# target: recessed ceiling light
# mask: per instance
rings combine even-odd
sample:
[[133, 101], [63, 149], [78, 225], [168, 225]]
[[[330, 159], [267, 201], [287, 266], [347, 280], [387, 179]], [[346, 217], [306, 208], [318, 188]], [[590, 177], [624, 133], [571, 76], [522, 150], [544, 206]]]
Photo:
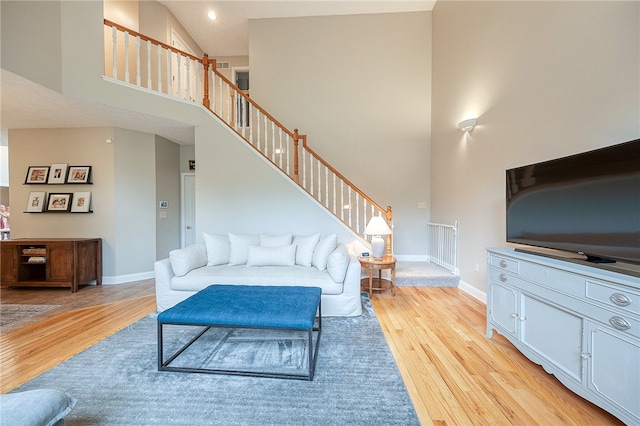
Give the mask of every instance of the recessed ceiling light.
[[215, 12], [211, 11], [209, 11], [207, 16], [212, 20], [216, 20], [217, 17], [216, 16]]

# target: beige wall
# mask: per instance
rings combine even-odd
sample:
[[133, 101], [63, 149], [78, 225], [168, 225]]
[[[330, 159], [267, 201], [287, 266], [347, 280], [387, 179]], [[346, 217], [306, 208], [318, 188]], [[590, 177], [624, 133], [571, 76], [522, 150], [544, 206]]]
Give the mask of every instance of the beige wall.
[[[62, 56], [60, 20], [61, 14], [61, 4], [57, 2], [47, 2], [1, 1], [0, 6], [2, 21], [0, 28], [0, 47], [2, 68], [29, 79], [53, 90], [60, 90], [62, 86]], [[25, 46], [39, 46], [38, 50], [31, 50], [32, 54], [24, 55]], [[15, 44], [14, 40], [21, 40]]]
[[[34, 129], [10, 130], [11, 164], [12, 238], [51, 238], [98, 237], [103, 239], [103, 266], [104, 282], [108, 284], [147, 278], [156, 258], [156, 180], [162, 183], [162, 169], [156, 177], [155, 136], [139, 132], [115, 128], [77, 128], [73, 129]], [[30, 191], [63, 192], [90, 191], [92, 196], [93, 213], [24, 213]], [[29, 166], [47, 166], [55, 163], [92, 167], [93, 185], [27, 185], [23, 184]], [[178, 197], [179, 191], [174, 188], [165, 188], [165, 193], [172, 201]]]
[[[155, 184], [156, 192], [155, 196], [156, 204], [156, 259], [168, 258], [169, 251], [180, 246], [180, 175], [182, 162], [176, 161], [181, 158], [181, 146], [156, 135], [155, 140], [156, 180]], [[159, 205], [161, 200], [168, 201], [168, 208], [160, 210]], [[167, 216], [162, 218], [161, 214]]]
[[[433, 12], [433, 82], [432, 183], [431, 216], [436, 221], [458, 220], [460, 224], [460, 258], [461, 280], [481, 292], [486, 290], [485, 247], [505, 245], [504, 171], [508, 168], [580, 152], [637, 138], [640, 134], [640, 2], [481, 2], [439, 1]], [[478, 125], [472, 133], [464, 134], [455, 124], [471, 113], [479, 115]]]
[[397, 255], [426, 255], [428, 209], [417, 209], [418, 202], [429, 202], [431, 89], [431, 13], [425, 12], [368, 15], [250, 20], [250, 48], [251, 96], [289, 129], [299, 128], [301, 133], [307, 134], [309, 145], [350, 180], [383, 207], [391, 205], [394, 211], [394, 250]]
[[[103, 239], [103, 270], [105, 276], [115, 275], [116, 265], [113, 249], [116, 243], [116, 217], [114, 169], [114, 144], [106, 144], [107, 139], [114, 139], [114, 128], [94, 128], [92, 129], [18, 129], [9, 131], [9, 140], [11, 152], [10, 162], [10, 191], [12, 203], [12, 238], [69, 238], [82, 237]], [[31, 191], [62, 192], [91, 191], [92, 196], [93, 213], [25, 213], [28, 198]], [[57, 185], [23, 184], [29, 166], [49, 166], [54, 163], [65, 163], [71, 165], [92, 167], [93, 185]]]

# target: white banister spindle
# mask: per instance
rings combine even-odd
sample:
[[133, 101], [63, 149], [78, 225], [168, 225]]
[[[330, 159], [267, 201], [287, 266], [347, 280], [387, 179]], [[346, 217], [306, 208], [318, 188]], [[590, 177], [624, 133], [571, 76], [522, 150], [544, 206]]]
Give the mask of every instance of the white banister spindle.
[[275, 128], [275, 124], [272, 120], [271, 122], [271, 128], [272, 132], [271, 138], [272, 160], [275, 164], [276, 147]]
[[337, 177], [335, 173], [333, 175], [333, 214], [335, 215], [337, 214], [336, 205], [336, 181]]
[[250, 121], [249, 128], [249, 140], [252, 145], [255, 145], [253, 137], [253, 123], [257, 122], [253, 119], [253, 109], [252, 104], [249, 104], [249, 123]]
[[157, 47], [157, 51], [158, 77], [158, 90], [161, 94], [163, 92], [163, 88], [162, 69], [162, 49], [160, 45], [158, 43]]
[[300, 172], [302, 173], [303, 179], [303, 188], [307, 189], [307, 185], [306, 166], [306, 150], [302, 149], [302, 164]]
[[148, 39], [147, 41], [147, 88], [151, 90], [152, 89], [151, 66], [152, 45], [150, 41]]
[[124, 48], [125, 56], [125, 82], [128, 83], [130, 82], [129, 63], [129, 32], [125, 30], [125, 50]]
[[[284, 154], [283, 147], [283, 143], [282, 138], [283, 140], [283, 132], [281, 127], [278, 127], [279, 137], [278, 135], [279, 145], [279, 149], [278, 147], [279, 153], [278, 164], [280, 169], [282, 170], [283, 168], [283, 160]], [[287, 173], [288, 175], [288, 170]]]
[[356, 224], [355, 228], [357, 233], [359, 234], [361, 233], [360, 230], [359, 222], [360, 216], [359, 209], [360, 205], [359, 198], [359, 194], [357, 191], [355, 195], [356, 215]]
[[328, 174], [329, 170], [326, 166], [325, 168], [325, 206], [328, 210], [329, 206], [329, 179]]
[[172, 61], [172, 52], [171, 50], [167, 50], [167, 92], [169, 95], [173, 94], [173, 82]]
[[256, 110], [256, 128], [257, 126], [256, 133], [256, 145], [255, 145], [258, 150], [261, 151], [261, 133], [260, 118], [260, 114], [261, 116], [260, 110]]
[[314, 158], [310, 153], [309, 157], [309, 161], [310, 179], [310, 194], [313, 195], [314, 193], [314, 166], [313, 162]]
[[340, 188], [341, 200], [340, 204], [341, 217], [340, 217], [343, 222], [344, 222], [344, 211], [345, 207], [344, 200], [344, 182], [341, 178]]
[[186, 62], [186, 74], [187, 78], [186, 79], [186, 85], [187, 87], [185, 88], [186, 92], [186, 98], [187, 100], [191, 100], [192, 96], [191, 95], [191, 76], [190, 69], [191, 59], [187, 57], [185, 58]]
[[182, 55], [178, 53], [176, 53], [176, 58], [177, 76], [176, 81], [177, 79], [177, 88], [175, 94], [177, 97], [184, 98], [182, 92]]
[[286, 170], [288, 175], [291, 175], [290, 166], [291, 161], [290, 154], [290, 153], [293, 148], [292, 142], [288, 134], [287, 133], [285, 137], [286, 153]]
[[136, 39], [136, 85], [139, 86], [141, 85], [141, 66], [140, 56], [141, 40], [139, 36], [137, 36]]
[[351, 191], [352, 193], [352, 189], [351, 186], [348, 186], [348, 192], [349, 206], [350, 206], [348, 214], [348, 224], [351, 228], [352, 220], [352, 214], [353, 206], [351, 202], [352, 196]]
[[116, 27], [112, 27], [112, 63], [113, 61], [112, 68], [112, 76], [115, 80], [116, 79], [118, 78], [117, 67], [117, 31]]
[[268, 119], [266, 115], [263, 115], [264, 136], [264, 142], [263, 147], [265, 156], [268, 158], [269, 153], [268, 140]]

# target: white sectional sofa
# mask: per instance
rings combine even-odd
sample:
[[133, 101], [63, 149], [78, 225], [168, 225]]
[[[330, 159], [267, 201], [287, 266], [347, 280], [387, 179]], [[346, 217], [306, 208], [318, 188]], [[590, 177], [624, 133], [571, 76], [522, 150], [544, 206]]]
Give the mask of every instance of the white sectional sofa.
[[212, 284], [260, 285], [277, 286], [313, 286], [322, 288], [322, 316], [358, 316], [362, 312], [360, 288], [361, 267], [356, 257], [350, 253], [345, 245], [338, 242], [336, 234], [323, 236], [319, 234], [307, 235], [282, 234], [278, 235], [257, 234], [245, 235], [231, 233], [223, 235], [203, 234], [204, 244], [199, 244], [171, 251], [169, 257], [155, 262], [154, 266], [157, 307], [160, 313]]

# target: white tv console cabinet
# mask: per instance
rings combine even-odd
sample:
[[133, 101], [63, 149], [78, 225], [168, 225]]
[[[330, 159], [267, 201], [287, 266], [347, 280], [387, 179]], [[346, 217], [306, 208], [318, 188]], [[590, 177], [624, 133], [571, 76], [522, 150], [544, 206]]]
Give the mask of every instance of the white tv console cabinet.
[[563, 260], [517, 251], [512, 248], [491, 248], [488, 253], [487, 337], [491, 339], [494, 329], [504, 336], [520, 351], [531, 360], [541, 366], [572, 391], [614, 415], [628, 425], [640, 425], [640, 278], [587, 265], [583, 262]]

